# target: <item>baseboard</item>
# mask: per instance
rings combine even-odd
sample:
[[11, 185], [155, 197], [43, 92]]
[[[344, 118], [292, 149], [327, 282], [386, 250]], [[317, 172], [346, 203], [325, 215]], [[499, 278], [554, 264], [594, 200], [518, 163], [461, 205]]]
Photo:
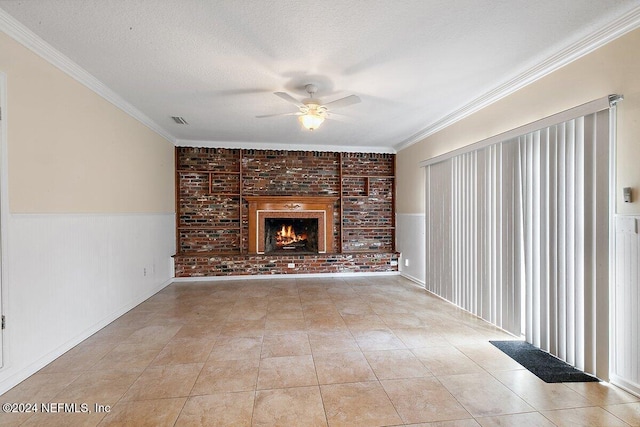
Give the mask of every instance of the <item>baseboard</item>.
[[6, 392], [38, 371], [74, 347], [126, 313], [151, 297], [169, 285], [174, 281], [172, 277], [159, 285], [147, 293], [137, 298], [132, 302], [121, 308], [75, 337], [26, 367], [16, 372], [0, 382], [0, 395]]
[[341, 273], [325, 273], [293, 274], [280, 274], [258, 275], [246, 275], [224, 276], [210, 276], [188, 277], [180, 277], [172, 279], [173, 281], [178, 283], [183, 282], [223, 281], [246, 280], [264, 280], [296, 278], [342, 278], [346, 277], [350, 278], [357, 277], [386, 276], [396, 276], [401, 274], [395, 270], [390, 272], [363, 272]]
[[614, 374], [610, 374], [610, 383], [630, 393], [640, 397], [640, 384], [635, 383], [624, 379]]
[[520, 340], [525, 337], [516, 335], [511, 332], [506, 330], [475, 314], [464, 308], [459, 306], [443, 297], [425, 288], [424, 290], [431, 295], [436, 298], [468, 314], [485, 323], [489, 326], [493, 328], [497, 329], [507, 334], [512, 336], [516, 339]]
[[410, 275], [406, 273], [400, 272], [399, 274], [403, 277], [416, 283], [422, 286], [423, 287], [425, 287], [426, 283], [425, 281], [421, 280]]

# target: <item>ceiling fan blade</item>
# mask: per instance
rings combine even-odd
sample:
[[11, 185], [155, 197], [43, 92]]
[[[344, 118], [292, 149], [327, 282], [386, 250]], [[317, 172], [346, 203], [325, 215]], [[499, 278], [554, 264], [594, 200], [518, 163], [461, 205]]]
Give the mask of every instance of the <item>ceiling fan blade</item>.
[[282, 113], [265, 115], [254, 116], [257, 118], [268, 118], [270, 117], [285, 116], [297, 115], [301, 114], [297, 112], [294, 112], [290, 113]]
[[351, 95], [346, 97], [324, 104], [324, 106], [331, 110], [331, 109], [335, 109], [340, 108], [359, 103], [362, 101], [357, 95]]
[[274, 92], [274, 94], [282, 99], [295, 105], [299, 107], [304, 107], [304, 104], [297, 100], [287, 93], [283, 92]]
[[329, 120], [341, 122], [346, 123], [354, 123], [354, 119], [351, 117], [339, 114], [334, 113], [331, 113], [327, 114], [326, 119]]

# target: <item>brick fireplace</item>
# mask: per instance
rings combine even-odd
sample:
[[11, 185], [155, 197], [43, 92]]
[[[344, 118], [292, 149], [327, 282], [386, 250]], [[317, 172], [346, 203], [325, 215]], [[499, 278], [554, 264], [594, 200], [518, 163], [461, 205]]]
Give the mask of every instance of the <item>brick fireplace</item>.
[[365, 272], [397, 272], [397, 255], [395, 248], [395, 154], [364, 153], [176, 147], [176, 252], [174, 259], [176, 277]]

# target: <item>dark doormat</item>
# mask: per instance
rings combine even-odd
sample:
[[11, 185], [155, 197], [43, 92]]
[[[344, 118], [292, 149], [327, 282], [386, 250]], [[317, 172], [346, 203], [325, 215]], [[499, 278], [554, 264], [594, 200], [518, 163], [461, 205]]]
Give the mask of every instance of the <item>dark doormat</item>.
[[495, 346], [531, 372], [547, 383], [570, 382], [596, 382], [600, 380], [579, 370], [559, 359], [527, 342], [521, 341], [489, 341]]

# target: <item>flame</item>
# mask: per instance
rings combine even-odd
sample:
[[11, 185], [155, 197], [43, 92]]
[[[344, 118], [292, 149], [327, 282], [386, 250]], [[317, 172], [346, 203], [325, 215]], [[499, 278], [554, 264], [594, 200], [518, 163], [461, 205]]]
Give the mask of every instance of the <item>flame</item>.
[[294, 230], [292, 225], [283, 224], [280, 230], [276, 234], [276, 244], [280, 247], [290, 245], [294, 243], [302, 241], [307, 239], [307, 237], [304, 233], [297, 235]]

